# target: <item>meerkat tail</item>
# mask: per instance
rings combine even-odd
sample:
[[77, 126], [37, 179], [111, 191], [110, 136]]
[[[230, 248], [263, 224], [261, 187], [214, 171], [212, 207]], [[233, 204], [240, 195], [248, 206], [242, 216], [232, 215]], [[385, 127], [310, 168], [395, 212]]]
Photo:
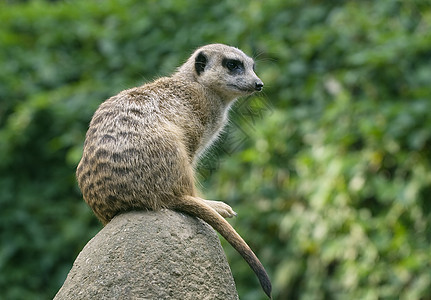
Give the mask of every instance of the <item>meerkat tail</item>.
[[184, 196], [175, 204], [175, 208], [181, 211], [191, 214], [200, 218], [209, 224], [225, 238], [242, 256], [257, 276], [264, 291], [270, 299], [272, 287], [268, 274], [257, 257], [248, 245], [229, 223], [218, 213], [212, 208], [200, 199], [192, 196]]

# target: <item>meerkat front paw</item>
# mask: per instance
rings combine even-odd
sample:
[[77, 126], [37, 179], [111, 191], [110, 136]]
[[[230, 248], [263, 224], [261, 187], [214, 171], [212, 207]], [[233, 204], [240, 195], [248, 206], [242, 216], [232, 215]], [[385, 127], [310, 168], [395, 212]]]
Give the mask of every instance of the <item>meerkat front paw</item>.
[[230, 206], [225, 203], [221, 201], [205, 200], [205, 203], [212, 207], [214, 209], [222, 216], [225, 218], [230, 218], [236, 216], [237, 214]]

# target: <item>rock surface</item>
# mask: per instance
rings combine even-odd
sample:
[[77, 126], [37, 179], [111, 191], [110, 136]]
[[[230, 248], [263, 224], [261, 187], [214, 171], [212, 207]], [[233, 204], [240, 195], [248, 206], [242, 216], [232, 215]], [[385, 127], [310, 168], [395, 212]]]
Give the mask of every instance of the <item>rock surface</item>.
[[131, 212], [122, 214], [116, 217], [107, 225], [91, 240], [86, 245], [78, 256], [62, 287], [58, 292], [54, 299], [199, 299], [239, 299], [231, 272], [217, 234], [208, 224], [196, 218], [180, 213], [168, 210], [156, 212]]

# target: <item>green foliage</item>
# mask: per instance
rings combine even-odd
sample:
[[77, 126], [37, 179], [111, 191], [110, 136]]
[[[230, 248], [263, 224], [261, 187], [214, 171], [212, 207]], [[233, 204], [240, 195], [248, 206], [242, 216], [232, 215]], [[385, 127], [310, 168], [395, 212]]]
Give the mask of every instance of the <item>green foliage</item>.
[[[75, 182], [74, 171], [80, 157], [86, 128], [93, 112], [103, 100], [121, 90], [170, 73], [198, 46], [213, 42], [232, 44], [257, 57], [258, 73], [265, 83], [264, 96], [244, 99], [236, 105], [228, 132], [198, 169], [203, 189], [208, 198], [225, 200], [240, 214], [232, 223], [255, 250], [273, 279], [275, 299], [425, 299], [431, 297], [431, 154], [431, 5], [425, 0], [396, 1], [237, 1], [222, 2], [182, 0], [141, 1], [132, 0], [83, 1], [66, 2], [30, 1], [14, 4], [0, 3], [0, 64], [0, 243], [0, 290], [6, 299], [51, 299], [62, 283], [80, 249], [101, 227], [83, 201]], [[264, 299], [254, 275], [235, 251], [225, 246], [241, 299]]]

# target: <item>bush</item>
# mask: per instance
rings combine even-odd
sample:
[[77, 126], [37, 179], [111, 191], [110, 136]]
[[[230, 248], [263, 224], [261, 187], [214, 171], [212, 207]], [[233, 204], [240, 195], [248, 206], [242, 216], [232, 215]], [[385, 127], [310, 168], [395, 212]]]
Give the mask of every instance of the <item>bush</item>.
[[[185, 60], [194, 48], [207, 43], [220, 42], [235, 45], [257, 58], [258, 73], [265, 83], [264, 95], [241, 100], [235, 107], [228, 132], [197, 170], [207, 198], [225, 200], [240, 214], [232, 223], [255, 251], [272, 276], [275, 299], [378, 299], [422, 299], [431, 297], [431, 230], [430, 226], [431, 160], [431, 7], [425, 0], [398, 1], [239, 1], [219, 2], [183, 0], [141, 1], [132, 0], [84, 1], [69, 2], [29, 1], [16, 4], [0, 3], [0, 61], [3, 69], [0, 75], [0, 217], [0, 289], [6, 299], [52, 298], [61, 285], [80, 249], [101, 227], [83, 201], [75, 181], [74, 172], [80, 158], [85, 132], [92, 114], [103, 100], [121, 90], [170, 73]], [[241, 299], [264, 299], [254, 274], [231, 247], [226, 246], [227, 252]]]

